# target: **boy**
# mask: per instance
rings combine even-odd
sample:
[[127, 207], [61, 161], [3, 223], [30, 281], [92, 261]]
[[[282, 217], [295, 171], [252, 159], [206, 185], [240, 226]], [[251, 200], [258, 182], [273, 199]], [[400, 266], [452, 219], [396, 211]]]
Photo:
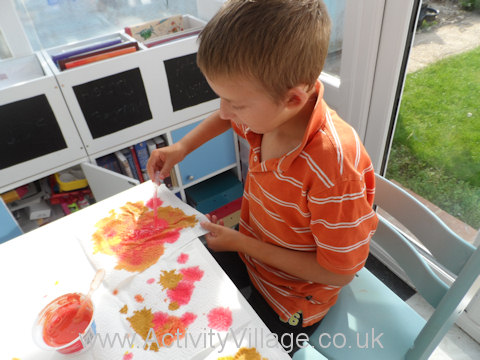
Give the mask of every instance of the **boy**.
[[342, 286], [347, 285], [364, 265], [369, 251], [369, 241], [376, 228], [377, 218], [372, 208], [374, 192], [374, 171], [369, 157], [354, 130], [326, 105], [322, 98], [324, 86], [318, 81], [327, 53], [330, 31], [330, 21], [323, 0], [231, 0], [214, 16], [201, 33], [197, 61], [210, 86], [220, 98], [220, 108], [176, 144], [152, 152], [147, 171], [152, 179], [156, 170], [165, 178], [173, 166], [200, 145], [231, 127], [250, 144], [249, 171], [245, 182], [239, 231], [225, 227], [215, 219], [202, 225], [210, 232], [206, 237], [208, 246], [239, 288], [251, 285], [249, 301], [268, 327], [281, 338], [288, 333], [292, 342], [299, 333], [311, 334], [335, 301]]

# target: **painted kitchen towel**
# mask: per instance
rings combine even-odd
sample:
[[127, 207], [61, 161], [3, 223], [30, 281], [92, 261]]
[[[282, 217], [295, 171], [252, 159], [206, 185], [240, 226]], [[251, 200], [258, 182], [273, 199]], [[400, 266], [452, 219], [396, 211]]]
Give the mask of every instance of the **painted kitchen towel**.
[[161, 259], [167, 248], [175, 249], [184, 245], [207, 232], [200, 225], [200, 221], [208, 221], [205, 216], [180, 200], [164, 185], [159, 186], [157, 193], [152, 196], [153, 183], [148, 181], [120, 195], [103, 201], [86, 209], [82, 226], [76, 233], [88, 257], [96, 269], [103, 268], [107, 270], [104, 285], [112, 289], [122, 282], [127, 280], [133, 276], [144, 271]]
[[[125, 355], [134, 359], [156, 359], [160, 358], [177, 359], [200, 359], [215, 351], [219, 351], [227, 341], [242, 343], [239, 337], [245, 329], [256, 324], [245, 300], [228, 277], [224, 274], [198, 239], [178, 248], [167, 248], [161, 260], [144, 271], [135, 275], [104, 296], [106, 301], [99, 301], [96, 315], [98, 339], [117, 338], [115, 346], [104, 348], [99, 342], [94, 349], [96, 359], [120, 358]], [[265, 335], [269, 331], [264, 328]]]

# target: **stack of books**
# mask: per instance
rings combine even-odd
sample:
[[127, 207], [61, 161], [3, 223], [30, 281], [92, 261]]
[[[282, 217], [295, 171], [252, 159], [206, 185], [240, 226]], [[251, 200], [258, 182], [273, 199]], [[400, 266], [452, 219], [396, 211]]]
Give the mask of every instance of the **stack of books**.
[[81, 47], [71, 49], [54, 54], [51, 55], [52, 60], [56, 65], [62, 71], [80, 66], [134, 52], [139, 51], [139, 44], [135, 41], [126, 41], [120, 37], [89, 44]]
[[[148, 174], [146, 168], [149, 157], [152, 151], [157, 148], [167, 146], [167, 143], [163, 136], [158, 136], [154, 138], [146, 141], [140, 142], [127, 148], [119, 150], [114, 153], [106, 155], [96, 159], [97, 165], [107, 169], [127, 176], [138, 180], [142, 182], [149, 180]], [[170, 176], [163, 181], [167, 187], [172, 188], [178, 187], [178, 183], [175, 171], [173, 168]]]

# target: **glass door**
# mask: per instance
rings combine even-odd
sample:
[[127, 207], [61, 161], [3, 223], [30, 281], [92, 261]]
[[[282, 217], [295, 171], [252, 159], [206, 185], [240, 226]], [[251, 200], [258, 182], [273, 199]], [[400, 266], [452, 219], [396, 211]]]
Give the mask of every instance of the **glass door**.
[[325, 98], [330, 107], [334, 108], [340, 115], [344, 119], [355, 127], [361, 138], [364, 139], [371, 93], [375, 71], [377, 55], [380, 43], [380, 37], [386, 0], [378, 0], [361, 1], [355, 0], [325, 0], [332, 20], [332, 30], [329, 53], [324, 70], [320, 78], [325, 87]]
[[[473, 243], [474, 237], [480, 226], [480, 151], [480, 113], [478, 109], [478, 95], [480, 88], [478, 65], [480, 61], [480, 47], [454, 54], [450, 51], [445, 51], [444, 55], [430, 61], [424, 61], [423, 67], [410, 66], [420, 48], [414, 45], [427, 42], [421, 40], [425, 33], [437, 31], [442, 23], [424, 23], [420, 17], [422, 4], [421, 0], [402, 1], [386, 1], [368, 117], [366, 123], [365, 144], [373, 160], [376, 171], [399, 184], [443, 219], [448, 226], [466, 240]], [[478, 294], [459, 320], [458, 325], [474, 338], [480, 340], [480, 302]], [[445, 32], [434, 33], [436, 45], [449, 46], [448, 41], [454, 42], [453, 47], [458, 49], [459, 36], [441, 38]], [[396, 269], [396, 265], [380, 252], [372, 241], [371, 252], [391, 269]], [[432, 54], [438, 54], [442, 50], [437, 48], [428, 50]], [[446, 33], [451, 34], [454, 28], [449, 28]], [[444, 278], [448, 282], [453, 279]]]
[[[416, 66], [414, 62], [419, 50], [427, 53], [432, 50], [414, 46], [414, 40], [422, 41], [428, 34], [417, 21], [417, 13], [421, 5], [419, 0], [412, 0], [410, 11], [404, 10], [403, 20], [400, 11], [387, 1], [382, 37], [379, 49], [366, 132], [365, 143], [373, 159], [376, 170], [411, 190], [438, 213], [464, 237], [472, 241], [476, 231], [480, 226], [480, 158], [478, 148], [480, 141], [480, 116], [476, 94], [480, 91], [478, 65], [480, 61], [480, 47], [462, 51], [455, 37], [444, 37], [439, 42], [445, 47], [444, 54], [428, 61], [423, 54], [423, 66]], [[389, 24], [395, 20], [389, 17], [389, 11], [396, 16], [398, 26], [401, 22], [404, 27], [397, 27], [395, 32]], [[454, 55], [447, 41], [454, 41], [459, 51]], [[435, 37], [443, 36], [439, 30]], [[442, 52], [437, 46], [435, 54]]]
[[5, 38], [0, 28], [0, 60], [12, 57], [12, 55]]
[[2, 0], [0, 7], [0, 61], [5, 58], [26, 56], [32, 54], [32, 48], [24, 30], [23, 26], [14, 6], [13, 0]]

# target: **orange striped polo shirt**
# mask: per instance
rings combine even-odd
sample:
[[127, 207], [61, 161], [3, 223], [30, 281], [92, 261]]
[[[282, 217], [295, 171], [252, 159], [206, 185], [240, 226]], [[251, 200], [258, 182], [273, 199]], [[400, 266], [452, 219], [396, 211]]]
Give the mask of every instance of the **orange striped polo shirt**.
[[[301, 144], [280, 158], [261, 161], [261, 147], [262, 135], [253, 132], [247, 127], [232, 122], [232, 126], [239, 136], [246, 138], [250, 145], [249, 170], [246, 178], [241, 210], [240, 231], [245, 234], [271, 244], [298, 251], [315, 252], [318, 263], [331, 272], [342, 274], [354, 274], [363, 267], [369, 252], [369, 243], [377, 224], [377, 217], [372, 208], [375, 183], [374, 170], [370, 159], [355, 130], [326, 105], [323, 99], [323, 85], [317, 81], [318, 98]], [[239, 254], [245, 263], [253, 284], [282, 319], [286, 320], [301, 309], [303, 316], [303, 326], [308, 326], [322, 319], [337, 298], [341, 287], [306, 281], [267, 265], [250, 256]]]

